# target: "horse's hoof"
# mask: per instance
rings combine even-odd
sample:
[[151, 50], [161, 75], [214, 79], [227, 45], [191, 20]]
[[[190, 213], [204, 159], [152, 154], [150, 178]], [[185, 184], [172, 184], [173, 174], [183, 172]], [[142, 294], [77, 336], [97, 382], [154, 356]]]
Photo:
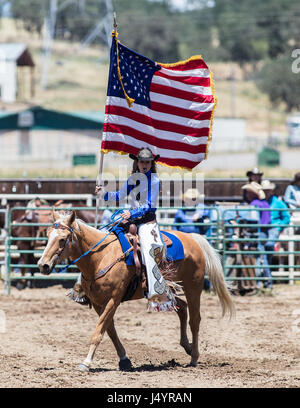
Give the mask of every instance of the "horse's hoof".
[[89, 371], [89, 367], [86, 365], [82, 363], [78, 365], [78, 369], [83, 372], [87, 372]]
[[16, 287], [18, 290], [22, 290], [25, 289], [25, 284], [24, 283], [19, 281], [18, 283], [17, 281]]
[[119, 363], [119, 369], [122, 371], [130, 371], [132, 369], [132, 365], [130, 360], [127, 357], [126, 359], [120, 360]]

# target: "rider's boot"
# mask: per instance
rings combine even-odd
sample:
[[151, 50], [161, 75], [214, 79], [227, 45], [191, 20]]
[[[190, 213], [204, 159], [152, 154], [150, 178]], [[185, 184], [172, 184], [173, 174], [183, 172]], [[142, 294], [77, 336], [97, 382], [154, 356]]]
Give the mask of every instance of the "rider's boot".
[[69, 297], [69, 299], [74, 301], [82, 305], [89, 305], [91, 309], [91, 302], [89, 298], [87, 297], [82, 288], [81, 283], [80, 276], [79, 278], [73, 287], [71, 291], [67, 296]]

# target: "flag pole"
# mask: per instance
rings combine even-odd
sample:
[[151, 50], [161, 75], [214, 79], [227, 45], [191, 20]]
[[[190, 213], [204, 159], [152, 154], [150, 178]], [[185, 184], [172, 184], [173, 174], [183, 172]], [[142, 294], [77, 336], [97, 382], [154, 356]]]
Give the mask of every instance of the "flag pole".
[[[100, 154], [99, 168], [96, 184], [97, 185], [101, 186], [102, 184], [103, 163], [104, 161], [104, 153], [102, 150]], [[98, 208], [100, 204], [100, 199], [98, 193], [96, 196], [96, 203], [95, 222], [95, 228], [97, 228], [98, 220]], [[114, 31], [115, 36], [117, 32], [117, 23], [116, 18], [116, 14], [114, 11], [113, 16], [114, 23], [113, 21]]]
[[[102, 176], [103, 168], [104, 154], [101, 150], [99, 165], [99, 170], [96, 182], [96, 186], [99, 185], [99, 186], [102, 185]], [[95, 221], [95, 228], [97, 228], [98, 220], [98, 208], [100, 204], [100, 199], [98, 193], [96, 196], [96, 202]]]

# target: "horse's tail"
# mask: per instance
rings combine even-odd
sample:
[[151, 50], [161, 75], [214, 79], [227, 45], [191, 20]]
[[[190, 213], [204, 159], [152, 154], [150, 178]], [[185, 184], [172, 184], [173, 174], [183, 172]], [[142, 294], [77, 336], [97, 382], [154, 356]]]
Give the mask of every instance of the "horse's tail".
[[228, 290], [225, 281], [223, 273], [223, 269], [221, 261], [220, 256], [216, 250], [210, 245], [206, 238], [198, 234], [193, 233], [192, 235], [194, 240], [196, 241], [203, 251], [204, 256], [205, 260], [205, 271], [208, 275], [213, 287], [216, 292], [221, 304], [222, 310], [222, 318], [229, 311], [230, 318], [235, 316], [235, 307]]

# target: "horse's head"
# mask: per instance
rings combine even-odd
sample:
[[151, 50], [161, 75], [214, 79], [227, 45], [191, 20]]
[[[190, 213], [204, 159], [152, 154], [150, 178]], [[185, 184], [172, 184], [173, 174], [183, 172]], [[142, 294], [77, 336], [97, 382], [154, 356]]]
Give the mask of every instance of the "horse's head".
[[71, 242], [74, 228], [74, 224], [76, 216], [75, 211], [72, 211], [70, 215], [60, 215], [53, 210], [52, 209], [53, 225], [47, 229], [47, 233], [48, 239], [47, 245], [38, 263], [39, 268], [41, 273], [47, 275], [51, 273], [56, 264], [60, 261], [68, 257], [68, 251], [69, 243]]

